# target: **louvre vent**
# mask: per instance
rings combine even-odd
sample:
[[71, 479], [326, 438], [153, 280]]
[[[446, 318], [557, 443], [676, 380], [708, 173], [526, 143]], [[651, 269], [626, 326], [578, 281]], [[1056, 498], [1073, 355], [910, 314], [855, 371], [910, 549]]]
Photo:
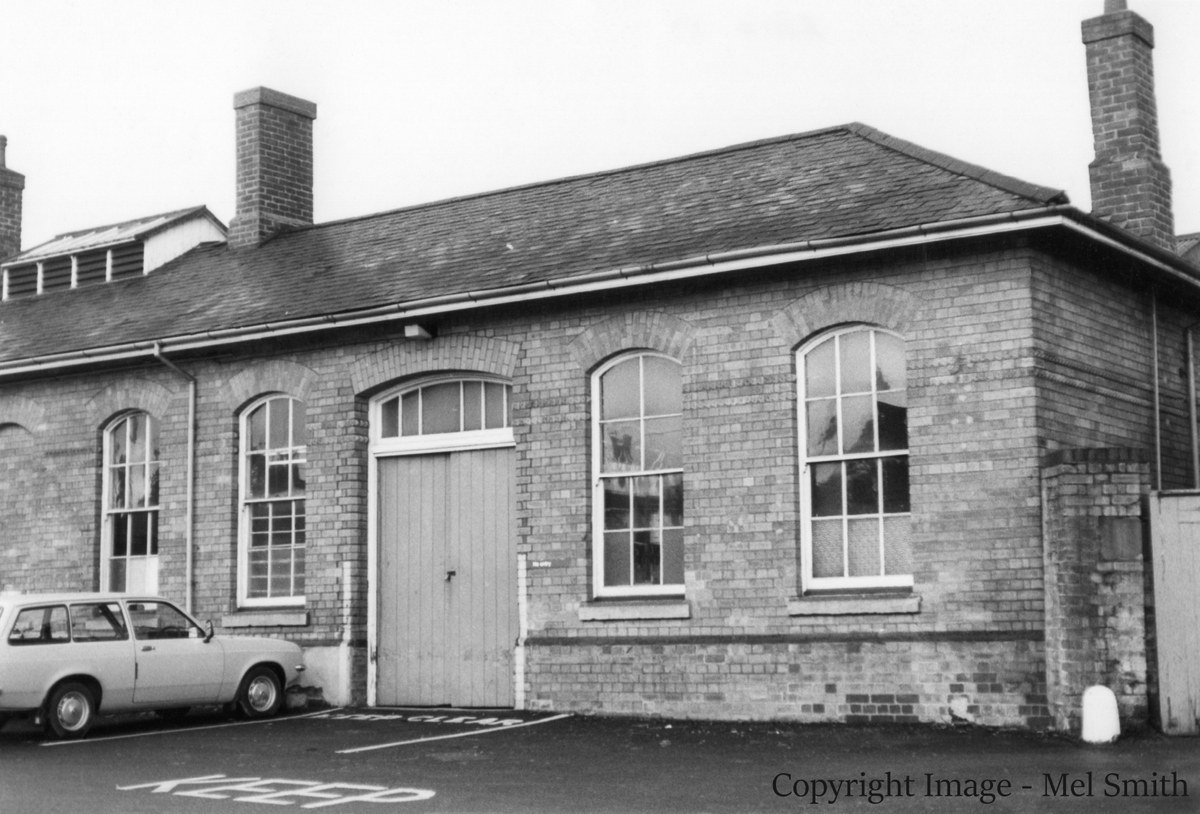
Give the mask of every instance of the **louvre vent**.
[[144, 264], [144, 245], [140, 242], [112, 247], [112, 281], [142, 276]]
[[28, 265], [11, 267], [7, 271], [8, 278], [7, 291], [7, 297], [10, 299], [18, 297], [34, 295], [37, 291], [37, 263]]
[[105, 282], [107, 274], [107, 249], [78, 254], [77, 261], [77, 286], [81, 287], [88, 284]]
[[47, 259], [43, 264], [42, 293], [71, 288], [72, 265], [71, 256]]

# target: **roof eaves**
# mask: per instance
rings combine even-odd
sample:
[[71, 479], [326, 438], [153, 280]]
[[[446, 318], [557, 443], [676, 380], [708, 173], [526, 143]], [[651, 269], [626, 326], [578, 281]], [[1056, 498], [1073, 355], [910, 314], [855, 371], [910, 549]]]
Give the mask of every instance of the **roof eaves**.
[[1069, 204], [1069, 199], [1065, 191], [1033, 184], [950, 156], [895, 137], [858, 122], [845, 126], [848, 130], [879, 145], [896, 151], [915, 159], [976, 180], [1005, 191], [1046, 204]]

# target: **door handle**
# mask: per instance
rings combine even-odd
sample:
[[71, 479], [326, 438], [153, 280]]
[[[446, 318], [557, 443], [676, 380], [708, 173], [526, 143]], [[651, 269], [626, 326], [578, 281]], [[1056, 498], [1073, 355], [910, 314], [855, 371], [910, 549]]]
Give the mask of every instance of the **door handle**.
[[456, 570], [448, 570], [446, 573], [446, 582], [450, 582], [455, 575], [456, 577]]
[[145, 645], [141, 648], [143, 652], [152, 651], [156, 648], [150, 645]]

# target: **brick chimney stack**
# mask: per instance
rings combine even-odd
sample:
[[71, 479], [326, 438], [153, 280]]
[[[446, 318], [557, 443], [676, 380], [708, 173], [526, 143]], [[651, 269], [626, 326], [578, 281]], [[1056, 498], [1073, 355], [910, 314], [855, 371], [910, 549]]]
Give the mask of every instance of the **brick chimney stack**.
[[1174, 233], [1170, 173], [1161, 158], [1152, 66], [1153, 27], [1139, 15], [1127, 9], [1124, 0], [1106, 0], [1103, 15], [1082, 22], [1082, 36], [1085, 44], [1095, 159], [1089, 166], [1093, 214], [1166, 249], [1174, 251]]
[[0, 134], [0, 260], [19, 253], [21, 246], [22, 200], [25, 180], [22, 174], [6, 169], [6, 155], [7, 138]]
[[312, 124], [316, 116], [316, 104], [264, 87], [258, 87], [235, 94], [237, 157], [236, 213], [230, 224], [228, 244], [235, 249], [257, 246], [273, 234], [292, 226], [309, 225], [313, 223], [313, 153]]

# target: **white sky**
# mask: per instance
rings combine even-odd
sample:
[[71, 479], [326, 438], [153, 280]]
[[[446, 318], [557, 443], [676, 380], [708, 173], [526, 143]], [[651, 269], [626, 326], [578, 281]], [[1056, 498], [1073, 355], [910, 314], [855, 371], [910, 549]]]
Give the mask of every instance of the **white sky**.
[[[472, 2], [353, 0], [216, 0], [188, 3], [128, 0], [8, 0], [3, 9], [0, 133], [9, 137], [7, 166], [25, 175], [23, 248], [29, 248], [59, 233], [203, 203], [228, 224], [234, 201], [233, 93], [262, 84], [315, 102], [316, 222], [356, 216], [432, 200], [626, 165], [854, 121], [1035, 183], [1066, 189], [1074, 206], [1090, 210], [1086, 164], [1093, 158], [1080, 21], [1103, 12], [1103, 0], [482, 0]], [[1200, 231], [1200, 48], [1200, 1], [1128, 0], [1156, 29], [1155, 69], [1164, 159], [1172, 171], [1177, 232]]]

